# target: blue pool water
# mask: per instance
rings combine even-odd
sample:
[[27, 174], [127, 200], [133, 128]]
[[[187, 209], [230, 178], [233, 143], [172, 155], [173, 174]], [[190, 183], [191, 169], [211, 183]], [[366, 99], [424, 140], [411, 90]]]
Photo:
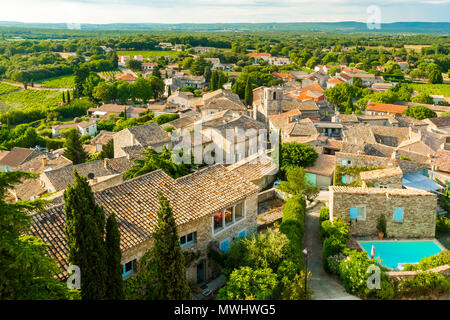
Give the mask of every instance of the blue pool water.
[[383, 241], [379, 242], [363, 241], [359, 241], [360, 244], [370, 257], [372, 248], [372, 245], [375, 246], [375, 258], [380, 258], [383, 265], [393, 269], [397, 268], [399, 263], [416, 263], [425, 257], [437, 254], [442, 250], [435, 242], [431, 241]]

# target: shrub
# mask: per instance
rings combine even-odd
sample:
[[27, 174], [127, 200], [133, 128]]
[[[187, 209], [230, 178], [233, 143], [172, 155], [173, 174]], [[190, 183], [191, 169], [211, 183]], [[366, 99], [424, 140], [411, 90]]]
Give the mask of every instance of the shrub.
[[432, 293], [446, 293], [450, 292], [450, 277], [446, 277], [438, 273], [425, 271], [425, 272], [419, 273], [416, 277], [402, 280], [396, 282], [396, 289], [397, 295], [414, 296], [422, 296], [429, 295]]
[[321, 224], [322, 222], [330, 219], [329, 214], [329, 208], [325, 206], [323, 206], [320, 210], [319, 223]]
[[336, 275], [339, 275], [339, 265], [341, 262], [345, 257], [342, 253], [337, 253], [339, 254], [329, 256], [327, 259], [328, 269], [329, 267], [329, 272], [330, 272]]
[[446, 233], [450, 232], [450, 219], [449, 219], [444, 216], [440, 216], [442, 217], [437, 218], [436, 223], [436, 232], [439, 232]]
[[367, 280], [369, 276], [367, 272], [369, 266], [376, 264], [374, 260], [369, 260], [366, 252], [359, 252], [355, 250], [347, 250], [343, 253], [348, 256], [340, 262], [339, 271], [340, 277], [344, 285], [346, 291], [352, 294], [360, 294], [364, 292], [367, 287]]
[[383, 232], [384, 235], [387, 236], [386, 231], [386, 219], [383, 214], [377, 220], [377, 229], [379, 232]]
[[154, 118], [154, 122], [158, 124], [158, 125], [162, 125], [163, 124], [174, 120], [179, 118], [179, 116], [176, 112], [175, 114], [162, 114]]
[[327, 220], [321, 223], [321, 237], [323, 240], [327, 238], [332, 236], [338, 239], [345, 245], [350, 238], [349, 227], [348, 223], [340, 220], [336, 220], [333, 222]]
[[449, 264], [450, 266], [450, 251], [441, 251], [441, 252], [435, 255], [429, 256], [431, 257], [426, 257], [419, 261], [419, 263], [415, 265], [408, 264], [404, 267], [404, 271], [426, 270], [432, 269], [440, 266]]
[[335, 255], [337, 255], [343, 251], [345, 247], [345, 245], [340, 238], [339, 238], [335, 236], [331, 236], [327, 238], [326, 238], [324, 242], [323, 241], [322, 258], [323, 266], [325, 271], [330, 272], [331, 272], [331, 270], [328, 263], [328, 257]]
[[262, 300], [271, 299], [278, 284], [277, 276], [270, 268], [262, 269], [253, 269], [249, 267], [241, 267], [241, 268], [234, 270], [231, 274], [225, 286], [219, 290], [217, 297], [218, 300]]

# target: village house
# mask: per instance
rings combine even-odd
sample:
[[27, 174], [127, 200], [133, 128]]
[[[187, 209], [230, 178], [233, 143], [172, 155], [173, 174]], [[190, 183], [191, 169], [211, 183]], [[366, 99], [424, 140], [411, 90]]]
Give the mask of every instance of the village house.
[[116, 75], [115, 78], [118, 81], [124, 81], [128, 83], [134, 83], [137, 79], [137, 77], [129, 73], [121, 73]]
[[269, 65], [276, 66], [280, 66], [287, 65], [291, 64], [291, 62], [289, 58], [285, 57], [269, 57], [268, 61]]
[[377, 227], [378, 218], [384, 216], [386, 222], [386, 229], [387, 237], [399, 239], [406, 238], [421, 238], [432, 239], [435, 235], [435, 231], [437, 200], [436, 195], [426, 191], [405, 189], [367, 188], [334, 186], [330, 186], [329, 206], [330, 212], [330, 220], [333, 221], [339, 219], [350, 223], [350, 234], [356, 236], [376, 236], [378, 232]]
[[429, 124], [428, 129], [433, 132], [445, 134], [450, 134], [450, 116], [447, 116], [443, 117], [439, 117], [424, 119], [423, 121]]
[[333, 184], [334, 167], [335, 161], [335, 157], [332, 155], [323, 154], [319, 154], [317, 159], [313, 166], [308, 167], [304, 168], [306, 175], [306, 179], [314, 186], [316, 186], [322, 189], [326, 189]]
[[110, 115], [118, 116], [126, 111], [126, 118], [137, 118], [144, 114], [144, 113], [149, 111], [145, 108], [134, 107], [126, 105], [110, 104], [104, 104], [96, 108], [89, 108], [87, 112], [89, 116], [99, 118], [108, 119]]
[[[186, 268], [187, 280], [193, 284], [203, 283], [218, 275], [217, 268], [208, 254], [209, 249], [226, 252], [229, 248], [232, 240], [252, 234], [257, 230], [258, 187], [238, 174], [227, 170], [220, 165], [213, 165], [184, 177], [173, 179], [161, 170], [157, 170], [94, 194], [96, 202], [103, 207], [107, 216], [114, 212], [118, 219], [121, 236], [122, 263], [124, 267], [123, 278], [127, 278], [136, 271], [136, 263], [153, 245], [153, 233], [157, 225], [158, 191], [168, 198], [174, 214], [182, 249], [187, 252], [192, 252], [196, 257]], [[56, 260], [61, 272], [57, 275], [61, 279], [67, 279], [68, 257], [67, 243], [59, 239], [65, 239], [64, 205], [59, 205], [34, 214], [31, 233], [50, 245], [48, 249], [49, 255]]]
[[171, 79], [172, 81], [171, 85], [172, 91], [176, 91], [182, 88], [187, 86], [191, 86], [197, 89], [203, 89], [205, 85], [206, 81], [204, 77], [204, 76], [181, 75], [177, 75]]
[[47, 193], [52, 193], [64, 190], [75, 181], [73, 172], [74, 167], [80, 175], [86, 177], [91, 185], [96, 190], [118, 184], [123, 182], [123, 173], [129, 169], [133, 164], [131, 160], [126, 157], [119, 157], [112, 159], [106, 159], [88, 162], [76, 165], [66, 165], [57, 169], [47, 170], [41, 173], [39, 180], [41, 187], [45, 189]]
[[82, 136], [88, 134], [94, 137], [97, 131], [97, 124], [95, 119], [92, 119], [92, 120], [73, 123], [59, 124], [61, 125], [52, 126], [52, 137], [59, 137], [60, 135], [60, 131], [74, 128], [78, 130], [79, 134]]
[[253, 64], [258, 64], [258, 60], [261, 59], [266, 62], [268, 62], [271, 55], [270, 53], [257, 53], [251, 52], [253, 53], [249, 53], [248, 56], [252, 57], [254, 60]]
[[23, 148], [19, 147], [13, 147], [10, 151], [4, 154], [0, 160], [0, 172], [7, 172], [16, 171], [19, 166], [24, 163], [43, 153], [34, 149]]
[[154, 62], [143, 62], [141, 65], [142, 72], [143, 71], [153, 71], [153, 70], [158, 64]]
[[[17, 167], [16, 171], [31, 172], [38, 174], [42, 174], [53, 170], [57, 170], [72, 165], [72, 161], [62, 155], [58, 154], [45, 153], [35, 157]], [[32, 179], [27, 179], [15, 185], [14, 188], [9, 190], [9, 191], [12, 196], [12, 201], [24, 200], [34, 200], [38, 198], [42, 195], [48, 192], [48, 190], [41, 182], [40, 178]]]
[[103, 130], [101, 130], [95, 137], [91, 139], [90, 144], [92, 146], [95, 148], [95, 152], [101, 152], [109, 141], [112, 140], [115, 133]]
[[163, 148], [165, 146], [169, 148], [171, 147], [171, 143], [170, 134], [163, 129], [155, 123], [148, 123], [148, 124], [132, 127], [127, 128], [120, 131], [115, 134], [113, 138], [114, 140], [114, 157], [116, 158], [121, 157], [126, 155], [122, 148], [130, 146], [140, 145], [142, 147], [151, 147], [160, 152]]
[[364, 186], [377, 188], [381, 188], [400, 189], [403, 187], [403, 172], [400, 167], [391, 167], [387, 168], [360, 172], [360, 179]]
[[214, 47], [208, 47], [196, 46], [198, 47], [193, 47], [194, 52], [198, 54], [202, 54], [214, 51], [217, 51], [218, 49]]
[[366, 114], [371, 115], [380, 115], [401, 116], [406, 109], [408, 109], [408, 107], [406, 106], [390, 104], [378, 103], [373, 102], [369, 102], [366, 107]]
[[247, 107], [242, 103], [238, 95], [229, 91], [223, 89], [219, 89], [212, 92], [204, 94], [202, 98], [203, 105], [200, 108], [202, 116], [203, 117], [219, 112], [226, 110], [231, 110], [238, 114], [247, 115], [248, 111]]

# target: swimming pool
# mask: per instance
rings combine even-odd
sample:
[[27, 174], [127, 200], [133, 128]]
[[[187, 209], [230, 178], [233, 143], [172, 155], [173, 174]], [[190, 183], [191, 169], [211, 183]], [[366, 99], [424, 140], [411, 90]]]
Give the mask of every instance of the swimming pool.
[[437, 241], [427, 240], [421, 241], [396, 241], [383, 240], [379, 241], [359, 241], [360, 246], [367, 252], [370, 258], [373, 245], [375, 248], [375, 258], [380, 258], [383, 265], [394, 270], [398, 268], [402, 269], [402, 265], [406, 263], [416, 263], [425, 257], [437, 254], [446, 249]]

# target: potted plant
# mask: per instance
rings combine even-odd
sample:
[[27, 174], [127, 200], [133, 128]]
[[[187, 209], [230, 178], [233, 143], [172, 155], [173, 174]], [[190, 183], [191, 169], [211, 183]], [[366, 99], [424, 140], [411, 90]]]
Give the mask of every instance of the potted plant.
[[378, 236], [381, 241], [386, 235], [386, 220], [384, 216], [385, 215], [381, 215], [378, 219], [377, 224]]

